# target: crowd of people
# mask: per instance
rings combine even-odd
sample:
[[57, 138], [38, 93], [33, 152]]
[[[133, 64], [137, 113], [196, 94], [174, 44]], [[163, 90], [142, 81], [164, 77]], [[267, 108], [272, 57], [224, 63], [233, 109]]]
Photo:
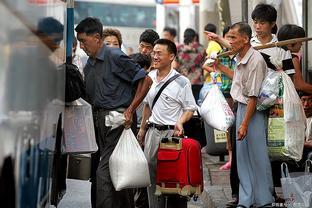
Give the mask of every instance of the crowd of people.
[[[199, 87], [204, 95], [209, 91], [208, 86], [213, 83], [218, 85], [229, 105], [236, 114], [236, 124], [228, 130], [227, 139], [227, 147], [229, 155], [229, 160], [221, 169], [231, 171], [230, 176], [233, 200], [228, 203], [227, 207], [272, 207], [273, 202], [280, 199], [275, 195], [272, 171], [267, 145], [268, 111], [260, 111], [256, 109], [257, 101], [263, 81], [270, 70], [283, 70], [293, 81], [295, 88], [301, 97], [307, 119], [306, 135], [302, 160], [306, 159], [312, 149], [312, 85], [303, 80], [300, 54], [301, 42], [278, 47], [256, 50], [252, 47], [294, 38], [305, 37], [305, 31], [300, 26], [288, 24], [281, 27], [275, 36], [277, 12], [273, 6], [266, 4], [258, 4], [250, 15], [253, 21], [252, 27], [242, 21], [224, 28], [223, 36], [217, 35], [215, 26], [210, 23], [206, 25], [204, 33], [208, 40], [208, 45], [206, 49], [199, 42], [197, 32], [191, 28], [185, 29], [183, 44], [176, 43], [176, 32], [174, 28], [166, 27], [163, 31], [162, 38], [152, 29], [145, 30], [138, 39], [138, 53], [127, 55], [121, 51], [122, 35], [117, 29], [107, 28], [103, 30], [103, 26], [97, 18], [88, 17], [80, 22], [75, 29], [80, 46], [90, 58], [82, 69], [86, 86], [86, 99], [92, 106], [97, 143], [100, 151], [92, 155], [91, 197], [92, 207], [106, 207], [110, 208], [127, 207], [164, 207], [164, 200], [158, 200], [155, 194], [156, 179], [157, 152], [161, 137], [183, 136], [183, 124], [192, 118], [200, 103], [192, 90]], [[151, 181], [151, 186], [134, 190], [115, 191], [110, 177], [109, 166], [109, 159], [124, 128], [132, 128], [141, 144], [148, 162]], [[111, 111], [123, 112], [126, 121], [123, 126], [113, 129], [105, 125], [105, 117]], [[159, 89], [172, 77], [176, 79], [162, 91], [157, 102], [153, 102]], [[271, 63], [272, 57], [281, 57], [283, 65], [281, 69]], [[216, 54], [231, 50], [233, 55], [216, 58]], [[206, 59], [213, 59], [213, 63], [208, 63]], [[252, 28], [255, 32], [252, 37]]]

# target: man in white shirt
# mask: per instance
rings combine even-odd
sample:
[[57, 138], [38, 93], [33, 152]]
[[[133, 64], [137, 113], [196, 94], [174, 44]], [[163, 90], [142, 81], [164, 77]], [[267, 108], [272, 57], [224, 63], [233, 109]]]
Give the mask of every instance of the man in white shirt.
[[[268, 44], [277, 42], [278, 40], [275, 34], [272, 33], [276, 26], [277, 12], [275, 8], [268, 4], [261, 3], [256, 6], [251, 15], [253, 20], [253, 28], [256, 34], [256, 35], [251, 38], [250, 42], [253, 47]], [[263, 49], [259, 50], [264, 58], [268, 67], [273, 70], [276, 70], [276, 67], [271, 63], [270, 58], [271, 57], [275, 58], [280, 57], [283, 61], [283, 69], [287, 75], [294, 75], [295, 71], [292, 61], [291, 52], [279, 47], [273, 47], [271, 48]]]
[[[144, 152], [147, 158], [149, 165], [149, 169], [151, 180], [151, 187], [148, 187], [149, 208], [155, 208], [161, 206], [155, 194], [156, 186], [156, 171], [158, 147], [161, 139], [165, 137], [178, 136], [183, 136], [183, 124], [191, 118], [195, 110], [197, 109], [195, 100], [192, 93], [190, 81], [185, 76], [179, 76], [167, 85], [160, 95], [153, 107], [152, 103], [157, 93], [167, 80], [179, 73], [170, 66], [175, 57], [177, 52], [176, 46], [172, 41], [165, 39], [160, 39], [155, 42], [152, 55], [154, 66], [156, 70], [151, 71], [149, 74], [153, 81], [151, 88], [144, 101], [145, 105], [144, 107], [142, 121], [138, 136], [139, 139], [143, 144], [145, 135], [145, 147]], [[147, 129], [146, 136], [145, 133], [146, 129]]]

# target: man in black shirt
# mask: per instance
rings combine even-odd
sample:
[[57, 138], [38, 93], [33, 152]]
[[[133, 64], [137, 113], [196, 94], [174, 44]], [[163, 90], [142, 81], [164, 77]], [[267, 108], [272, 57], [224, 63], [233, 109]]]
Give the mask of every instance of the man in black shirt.
[[[124, 128], [129, 128], [132, 123], [132, 116], [138, 106], [146, 95], [152, 81], [139, 66], [119, 49], [114, 48], [110, 48], [104, 45], [102, 39], [103, 27], [100, 21], [96, 18], [88, 17], [80, 22], [75, 29], [77, 33], [77, 38], [80, 42], [80, 46], [86, 53], [89, 57], [84, 70], [87, 98], [93, 108], [93, 112], [96, 137], [99, 148], [98, 156], [93, 155], [91, 179], [92, 184], [91, 191], [91, 195], [92, 207], [102, 208], [103, 207], [108, 208], [131, 207], [133, 196], [131, 196], [131, 191], [124, 190], [118, 192], [114, 190], [109, 171], [109, 159], [115, 147]], [[105, 125], [105, 117], [110, 111], [116, 111], [123, 112], [125, 117], [125, 121], [124, 125], [112, 130], [111, 128]], [[135, 88], [137, 89], [134, 95]]]

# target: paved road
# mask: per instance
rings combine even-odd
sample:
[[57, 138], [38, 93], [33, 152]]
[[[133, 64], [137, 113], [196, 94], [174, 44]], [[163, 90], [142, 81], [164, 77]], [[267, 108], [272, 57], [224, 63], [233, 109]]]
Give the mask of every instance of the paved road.
[[[90, 190], [91, 186], [90, 182], [86, 181], [79, 180], [67, 179], [67, 189], [66, 193], [63, 198], [59, 204], [58, 208], [91, 208], [90, 195]], [[203, 204], [201, 200], [199, 198], [195, 203], [192, 199], [188, 204], [188, 208], [202, 208]]]

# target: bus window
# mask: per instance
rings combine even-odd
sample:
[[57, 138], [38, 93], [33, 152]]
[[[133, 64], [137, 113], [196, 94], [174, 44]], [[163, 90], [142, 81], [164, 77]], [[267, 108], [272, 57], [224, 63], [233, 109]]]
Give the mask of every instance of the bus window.
[[96, 17], [100, 19], [104, 26], [121, 27], [129, 27], [150, 28], [155, 28], [156, 12], [156, 7], [154, 6], [129, 5], [125, 4], [118, 4], [108, 3], [92, 2], [76, 1], [75, 4], [75, 22], [78, 23], [83, 19], [88, 16], [92, 16]]

